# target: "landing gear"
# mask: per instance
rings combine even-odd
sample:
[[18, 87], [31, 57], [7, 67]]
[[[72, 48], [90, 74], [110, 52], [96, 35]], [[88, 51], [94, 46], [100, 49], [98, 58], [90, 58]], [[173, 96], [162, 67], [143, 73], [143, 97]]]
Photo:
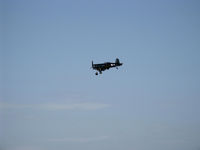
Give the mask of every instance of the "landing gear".
[[[102, 71], [99, 71], [99, 74], [102, 74]], [[98, 72], [96, 72], [95, 75], [98, 75]]]

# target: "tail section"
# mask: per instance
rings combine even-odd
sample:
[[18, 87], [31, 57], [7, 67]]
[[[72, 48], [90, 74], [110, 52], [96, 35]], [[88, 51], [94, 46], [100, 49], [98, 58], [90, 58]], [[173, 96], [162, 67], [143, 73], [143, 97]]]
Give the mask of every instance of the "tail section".
[[122, 66], [123, 64], [124, 63], [120, 63], [119, 59], [117, 57], [115, 62], [116, 66]]
[[118, 58], [117, 57], [115, 63], [118, 64], [120, 64], [120, 62]]

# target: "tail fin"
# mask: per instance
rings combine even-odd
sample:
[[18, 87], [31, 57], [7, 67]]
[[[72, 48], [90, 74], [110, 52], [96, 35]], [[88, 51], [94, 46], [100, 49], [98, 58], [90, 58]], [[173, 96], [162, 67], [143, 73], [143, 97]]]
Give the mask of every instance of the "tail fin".
[[117, 57], [115, 63], [118, 64], [120, 64], [120, 62], [118, 58]]

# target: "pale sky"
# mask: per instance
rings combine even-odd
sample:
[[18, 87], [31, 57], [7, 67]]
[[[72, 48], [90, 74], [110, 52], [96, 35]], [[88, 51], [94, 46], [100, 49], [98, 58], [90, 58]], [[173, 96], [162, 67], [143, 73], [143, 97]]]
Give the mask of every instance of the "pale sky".
[[[200, 62], [200, 0], [137, 0], [56, 0], [0, 0], [0, 35], [1, 42], [0, 89], [0, 150], [123, 150], [189, 150], [200, 150], [200, 145]], [[95, 71], [90, 69], [92, 60], [96, 63], [101, 63], [109, 61], [114, 61], [118, 57], [123, 64], [119, 69], [111, 69], [98, 76], [95, 75]]]

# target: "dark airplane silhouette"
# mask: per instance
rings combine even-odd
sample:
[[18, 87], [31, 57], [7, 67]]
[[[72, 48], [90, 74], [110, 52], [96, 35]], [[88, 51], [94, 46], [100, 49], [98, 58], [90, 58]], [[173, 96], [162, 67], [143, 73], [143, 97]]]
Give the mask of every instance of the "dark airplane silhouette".
[[115, 63], [109, 62], [107, 62], [99, 64], [93, 64], [93, 60], [92, 63], [92, 69], [99, 71], [97, 72], [94, 74], [98, 75], [98, 72], [99, 72], [101, 75], [103, 70], [104, 72], [107, 68], [107, 70], [111, 68], [116, 67], [118, 70], [118, 66], [120, 66], [124, 63], [120, 63], [120, 62], [118, 58], [117, 57]]

